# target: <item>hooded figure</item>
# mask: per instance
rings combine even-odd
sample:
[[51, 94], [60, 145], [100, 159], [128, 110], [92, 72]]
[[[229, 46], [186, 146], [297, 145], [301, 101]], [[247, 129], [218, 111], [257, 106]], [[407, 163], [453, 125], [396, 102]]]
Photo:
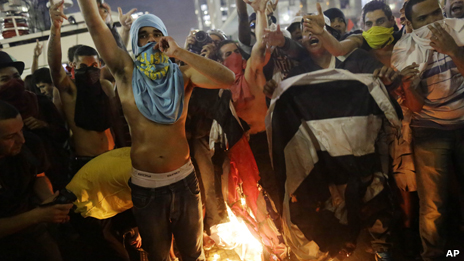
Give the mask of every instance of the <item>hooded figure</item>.
[[141, 16], [132, 24], [130, 32], [132, 40], [132, 51], [135, 57], [132, 84], [133, 92], [136, 104], [139, 110], [146, 118], [157, 123], [164, 124], [174, 124], [182, 115], [184, 99], [184, 85], [183, 76], [177, 64], [172, 63], [168, 56], [153, 47], [158, 43], [154, 42], [150, 42], [143, 46], [138, 46], [138, 36], [139, 30], [143, 27], [153, 27], [161, 31], [164, 36], [168, 36], [166, 28], [161, 19], [156, 16], [151, 14]]

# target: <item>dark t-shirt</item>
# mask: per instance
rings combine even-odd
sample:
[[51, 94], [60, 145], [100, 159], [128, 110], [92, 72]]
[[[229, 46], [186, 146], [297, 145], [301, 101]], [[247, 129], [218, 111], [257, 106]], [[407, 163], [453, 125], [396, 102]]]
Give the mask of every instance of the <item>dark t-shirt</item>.
[[16, 156], [1, 158], [0, 161], [0, 218], [9, 217], [23, 213], [31, 209], [31, 197], [33, 194], [33, 186], [35, 181], [36, 175], [44, 172], [47, 167], [47, 163], [44, 150], [41, 141], [34, 135], [25, 131], [24, 135], [26, 142], [23, 146], [21, 152]]
[[[383, 67], [383, 64], [376, 59], [366, 51], [361, 49], [356, 49], [343, 61], [336, 57], [335, 68], [338, 69], [344, 69], [349, 71], [352, 73], [373, 73], [375, 69]], [[300, 63], [300, 65], [292, 69], [288, 76], [289, 77], [324, 69], [316, 64], [311, 58], [307, 58], [307, 59]]]

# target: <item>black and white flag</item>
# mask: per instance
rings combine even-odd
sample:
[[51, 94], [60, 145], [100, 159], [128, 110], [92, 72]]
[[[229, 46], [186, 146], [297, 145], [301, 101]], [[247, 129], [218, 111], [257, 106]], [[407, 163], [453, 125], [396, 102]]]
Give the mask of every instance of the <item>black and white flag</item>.
[[345, 243], [354, 241], [364, 216], [369, 219], [363, 209], [369, 201], [381, 193], [384, 187], [385, 171], [381, 163], [378, 144], [380, 131], [385, 123], [390, 124], [399, 130], [401, 123], [384, 85], [378, 80], [367, 74], [353, 74], [345, 70], [327, 69], [293, 77], [283, 81], [274, 94], [266, 119], [267, 132], [272, 160], [282, 199], [284, 227], [287, 243], [299, 259], [311, 259], [320, 257], [324, 253], [336, 254]]

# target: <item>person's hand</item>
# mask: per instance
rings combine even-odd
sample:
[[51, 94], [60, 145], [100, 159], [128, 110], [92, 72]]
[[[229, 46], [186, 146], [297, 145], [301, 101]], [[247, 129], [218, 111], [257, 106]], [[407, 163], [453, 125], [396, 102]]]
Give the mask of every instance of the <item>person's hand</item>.
[[187, 38], [186, 37], [185, 48], [186, 49], [190, 48], [187, 46], [195, 44], [196, 41], [195, 36], [196, 30], [191, 30]]
[[388, 85], [392, 84], [394, 80], [398, 77], [398, 73], [394, 71], [391, 67], [385, 66], [381, 67], [383, 68], [379, 68], [374, 71], [373, 76], [377, 78], [378, 76], [384, 84], [384, 85]]
[[252, 1], [248, 0], [244, 0], [244, 2], [248, 4], [252, 7], [255, 12], [262, 11], [260, 12], [265, 12], [267, 7], [267, 4], [269, 0], [254, 0]]
[[434, 23], [435, 26], [431, 25], [428, 25], [428, 27], [432, 33], [432, 35], [430, 45], [433, 48], [438, 52], [447, 55], [452, 56], [457, 53], [457, 52], [459, 48], [455, 41], [448, 32], [444, 30], [438, 22]]
[[49, 126], [45, 121], [39, 120], [33, 117], [30, 117], [23, 120], [23, 121], [27, 128], [28, 128], [31, 130], [46, 128]]
[[131, 9], [130, 11], [125, 14], [123, 14], [122, 9], [119, 7], [118, 6], [119, 20], [124, 30], [129, 31], [134, 20], [132, 17], [132, 14], [138, 10], [135, 8]]
[[204, 45], [201, 51], [200, 55], [210, 59], [213, 59], [215, 57], [216, 49], [214, 43], [212, 43]]
[[413, 82], [418, 76], [419, 78], [419, 71], [417, 68], [420, 66], [414, 62], [413, 64], [406, 67], [400, 72], [400, 76], [402, 77], [403, 88], [407, 89], [411, 87], [411, 82]]
[[129, 243], [134, 246], [136, 247], [134, 248], [138, 248], [137, 249], [141, 247], [142, 245], [142, 239], [139, 232], [138, 234], [137, 232], [137, 236], [136, 239]]
[[263, 93], [264, 91], [264, 93], [267, 97], [272, 99], [273, 94], [276, 89], [277, 89], [278, 85], [275, 80], [271, 79], [272, 80], [267, 81], [264, 87]]
[[317, 8], [318, 14], [311, 15], [307, 15], [303, 17], [303, 31], [306, 27], [307, 31], [308, 29], [312, 34], [317, 35], [321, 35], [324, 31], [325, 21], [324, 16], [322, 12], [322, 9], [319, 3], [317, 3]]
[[[69, 218], [68, 214], [73, 205], [72, 203], [68, 204], [57, 204], [49, 206], [43, 207], [38, 207], [32, 210], [34, 217], [37, 222], [42, 222], [61, 223], [68, 222]], [[42, 204], [50, 203], [59, 195], [59, 191], [56, 191], [54, 195], [43, 202]]]
[[176, 58], [175, 56], [177, 55], [180, 48], [172, 37], [168, 36], [163, 36], [165, 37], [161, 37], [161, 38], [157, 44], [152, 48], [154, 49], [158, 49], [165, 54], [170, 57], [172, 57]]
[[60, 29], [64, 20], [62, 19], [68, 19], [66, 15], [64, 14], [63, 10], [64, 0], [54, 5], [52, 0], [50, 0], [50, 7], [49, 12], [51, 21], [55, 28]]
[[72, 203], [69, 204], [58, 204], [50, 206], [44, 207], [38, 207], [32, 210], [35, 217], [35, 219], [38, 223], [42, 222], [57, 223], [64, 223], [70, 220], [68, 214], [73, 205]]
[[277, 30], [275, 31], [271, 31], [270, 29], [266, 28], [264, 30], [265, 32], [263, 38], [264, 42], [268, 47], [270, 46], [283, 47], [285, 44], [285, 38], [280, 28], [280, 25], [277, 25]]
[[39, 57], [42, 53], [43, 48], [43, 44], [40, 44], [39, 40], [37, 39], [36, 38], [36, 43], [37, 43], [34, 49], [34, 57]]
[[269, 1], [266, 7], [266, 14], [270, 15], [271, 13], [272, 15], [275, 10], [276, 10], [278, 2], [280, 1], [278, 0], [276, 0], [275, 3], [272, 3], [272, 1]]

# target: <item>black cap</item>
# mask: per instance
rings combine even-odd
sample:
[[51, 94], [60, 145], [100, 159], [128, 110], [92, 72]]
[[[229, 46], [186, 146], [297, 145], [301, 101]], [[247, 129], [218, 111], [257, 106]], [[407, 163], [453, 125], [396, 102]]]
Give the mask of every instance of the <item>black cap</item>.
[[15, 67], [18, 71], [20, 75], [23, 73], [25, 65], [23, 62], [18, 61], [14, 62], [10, 56], [6, 52], [0, 51], [0, 69], [2, 68], [11, 67]]
[[325, 16], [327, 16], [331, 21], [338, 17], [338, 18], [342, 18], [346, 25], [346, 19], [344, 14], [340, 9], [336, 8], [330, 8], [323, 12]]

